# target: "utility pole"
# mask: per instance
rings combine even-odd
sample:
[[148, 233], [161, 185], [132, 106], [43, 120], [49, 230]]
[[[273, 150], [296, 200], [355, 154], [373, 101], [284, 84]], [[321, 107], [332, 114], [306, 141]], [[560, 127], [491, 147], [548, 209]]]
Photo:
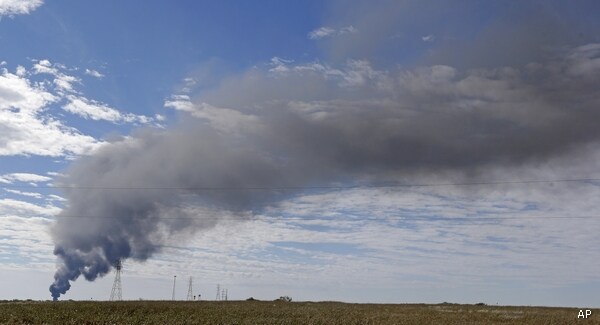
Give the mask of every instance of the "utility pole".
[[116, 271], [116, 273], [113, 285], [111, 292], [110, 301], [121, 301], [122, 299], [122, 291], [121, 278], [121, 274], [122, 264], [120, 259], [119, 258], [115, 267]]
[[175, 291], [176, 279], [176, 275], [174, 275], [174, 280], [172, 294], [172, 300], [175, 300]]

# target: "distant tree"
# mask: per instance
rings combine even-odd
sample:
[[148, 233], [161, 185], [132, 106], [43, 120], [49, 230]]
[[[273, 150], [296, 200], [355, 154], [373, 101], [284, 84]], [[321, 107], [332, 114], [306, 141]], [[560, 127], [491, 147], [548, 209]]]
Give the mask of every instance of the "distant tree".
[[245, 300], [247, 301], [258, 301], [258, 300], [252, 297], [250, 297]]

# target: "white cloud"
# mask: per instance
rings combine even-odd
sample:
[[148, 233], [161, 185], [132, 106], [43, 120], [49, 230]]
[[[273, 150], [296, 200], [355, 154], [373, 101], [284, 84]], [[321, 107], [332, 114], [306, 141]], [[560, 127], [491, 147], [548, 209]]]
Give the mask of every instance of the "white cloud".
[[122, 118], [121, 113], [117, 110], [95, 101], [84, 98], [73, 96], [68, 96], [69, 102], [63, 106], [63, 109], [71, 113], [78, 115], [87, 119], [98, 120], [104, 120], [114, 122], [119, 122]]
[[[12, 213], [4, 214], [3, 207], [4, 201], [0, 200], [0, 248], [0, 258], [8, 256], [8, 261], [4, 260], [2, 264], [2, 269], [11, 268], [11, 264], [16, 265], [24, 266], [28, 269], [39, 269], [42, 262], [52, 264], [52, 244], [48, 229], [50, 222], [49, 215], [33, 216], [37, 213], [31, 213], [31, 211], [23, 211], [24, 215], [18, 216]], [[13, 263], [5, 263], [9, 261]]]
[[46, 200], [53, 201], [65, 202], [68, 201], [64, 198], [60, 196], [52, 194], [51, 194], [46, 197], [48, 199]]
[[268, 71], [278, 73], [284, 73], [289, 71], [288, 64], [293, 63], [293, 60], [288, 60], [277, 57], [273, 57], [270, 61], [270, 65], [273, 67]]
[[319, 39], [331, 36], [335, 34], [336, 30], [332, 28], [328, 27], [321, 27], [319, 28], [314, 30], [310, 32], [309, 31], [308, 37], [311, 39]]
[[65, 68], [62, 64], [53, 64], [48, 60], [39, 60], [33, 67], [33, 74], [49, 74], [55, 77], [53, 82], [57, 89], [58, 95], [62, 96], [64, 92], [71, 93], [77, 93], [74, 88], [74, 84], [79, 83], [80, 85], [81, 81], [79, 78], [61, 72], [61, 70]]
[[104, 76], [103, 74], [97, 71], [92, 69], [87, 69], [86, 67], [85, 72], [85, 74], [88, 75], [98, 78], [103, 78]]
[[57, 68], [53, 67], [52, 63], [48, 60], [46, 59], [42, 59], [35, 63], [33, 67], [33, 72], [37, 74], [47, 74], [56, 75], [59, 73]]
[[[45, 112], [49, 105], [59, 101], [60, 95], [53, 94], [46, 89], [43, 83], [34, 83], [24, 77], [3, 70], [0, 76], [0, 155], [26, 155], [63, 156], [73, 154], [82, 154], [88, 152], [99, 145], [100, 143], [92, 137], [80, 134], [76, 129], [69, 127]], [[44, 61], [39, 63], [41, 71], [50, 67]]]
[[12, 173], [10, 174], [1, 175], [0, 177], [0, 181], [3, 181], [11, 183], [14, 181], [31, 183], [46, 182], [47, 182], [53, 179], [52, 178], [45, 176], [36, 174], [28, 173]]
[[570, 65], [567, 73], [572, 76], [588, 76], [590, 77], [597, 76], [600, 69], [600, 44], [588, 44], [576, 48], [570, 51], [569, 57]]
[[43, 0], [0, 0], [0, 16], [7, 15], [11, 16], [21, 14], [28, 14], [36, 9], [43, 4]]
[[315, 62], [300, 64], [291, 64], [294, 62], [276, 57], [271, 59], [269, 72], [278, 75], [288, 76], [291, 74], [299, 75], [312, 73], [325, 79], [338, 81], [339, 87], [357, 87], [369, 84], [374, 84], [378, 87], [388, 87], [383, 84], [390, 84], [392, 80], [389, 80], [387, 72], [373, 69], [369, 61], [363, 60], [348, 60], [344, 66], [340, 68], [334, 68], [326, 64]]
[[357, 33], [358, 31], [354, 26], [350, 25], [351, 26], [347, 26], [337, 29], [330, 27], [324, 26], [316, 29], [308, 33], [308, 38], [313, 40], [317, 40], [330, 37], [342, 35], [347, 34]]
[[27, 72], [25, 68], [25, 67], [19, 65], [16, 69], [16, 75], [20, 77], [24, 77], [25, 76]]
[[4, 69], [0, 75], [0, 100], [0, 110], [5, 110], [16, 109], [21, 110], [34, 111], [50, 103], [57, 101], [58, 98], [45, 90], [40, 84], [33, 84], [28, 80], [22, 77], [12, 74], [5, 70]]
[[343, 34], [354, 33], [358, 32], [358, 31], [354, 26], [350, 25], [351, 26], [342, 27], [338, 32], [338, 34], [343, 35]]
[[433, 42], [435, 40], [435, 36], [432, 34], [428, 34], [430, 35], [422, 36], [421, 39], [425, 42]]
[[24, 196], [29, 197], [40, 199], [42, 198], [42, 194], [41, 193], [33, 192], [27, 192], [18, 190], [10, 189], [3, 189], [7, 192], [10, 193]]
[[43, 206], [34, 204], [28, 202], [10, 199], [0, 199], [0, 215], [16, 215], [29, 216], [34, 215], [49, 216], [53, 216], [58, 214], [62, 209], [52, 205], [47, 205]]
[[188, 95], [173, 95], [170, 100], [165, 101], [165, 107], [187, 112], [192, 114], [192, 116], [206, 120], [214, 128], [223, 132], [234, 132], [241, 126], [247, 126], [250, 124], [257, 123], [258, 119], [254, 116], [242, 113], [236, 110], [225, 108], [216, 107], [204, 102], [197, 104], [192, 103]]
[[184, 78], [183, 82], [184, 84], [182, 90], [181, 88], [181, 92], [186, 93], [187, 93], [191, 92], [192, 88], [197, 84], [197, 80], [191, 77], [186, 77], [188, 78]]
[[72, 76], [61, 74], [54, 79], [54, 83], [60, 90], [68, 92], [75, 92], [73, 84], [75, 83], [79, 83], [80, 79], [77, 78]]
[[103, 120], [115, 123], [121, 122], [146, 124], [152, 122], [153, 118], [141, 115], [137, 115], [130, 113], [122, 113], [119, 111], [100, 102], [82, 97], [71, 95], [67, 95], [68, 103], [62, 107], [66, 111], [80, 116], [86, 119], [99, 120]]
[[191, 101], [190, 97], [187, 95], [172, 95], [171, 98], [165, 101], [164, 106], [168, 108], [172, 108], [176, 110], [184, 111], [192, 113], [196, 110], [194, 106]]
[[[105, 104], [85, 97], [75, 89], [74, 84], [81, 84], [81, 79], [63, 72], [67, 68], [60, 64], [53, 64], [48, 60], [40, 60], [32, 66], [34, 74], [49, 74], [55, 77], [53, 82], [56, 87], [57, 99], [66, 99], [67, 103], [61, 107], [66, 111], [78, 115], [86, 119], [97, 120], [103, 120], [115, 123], [134, 123], [147, 124], [153, 122], [153, 118], [142, 115], [138, 115], [130, 113], [123, 113], [116, 109]], [[95, 70], [86, 69], [84, 73], [101, 79], [104, 76]]]
[[242, 126], [247, 126], [254, 123], [258, 123], [258, 119], [254, 116], [242, 113], [236, 110], [216, 107], [206, 103], [200, 103], [192, 114], [196, 117], [206, 119], [215, 129], [226, 132], [229, 131], [229, 132], [237, 130]]

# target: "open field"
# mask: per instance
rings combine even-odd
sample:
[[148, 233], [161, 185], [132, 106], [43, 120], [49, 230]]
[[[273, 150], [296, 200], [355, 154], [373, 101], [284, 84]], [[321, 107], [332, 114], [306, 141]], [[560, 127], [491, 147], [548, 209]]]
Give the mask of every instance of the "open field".
[[600, 324], [600, 317], [594, 314], [588, 319], [577, 319], [578, 309], [572, 308], [482, 306], [450, 304], [427, 305], [423, 304], [353, 304], [333, 302], [301, 302], [239, 301], [217, 302], [206, 301], [196, 302], [144, 301], [110, 302], [79, 302], [75, 301], [51, 302], [20, 301], [0, 303], [0, 324], [546, 324]]

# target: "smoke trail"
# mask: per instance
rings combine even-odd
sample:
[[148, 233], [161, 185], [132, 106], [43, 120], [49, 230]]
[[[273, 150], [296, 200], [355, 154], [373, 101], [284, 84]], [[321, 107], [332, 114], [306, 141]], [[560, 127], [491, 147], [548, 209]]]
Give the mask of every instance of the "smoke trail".
[[[60, 183], [71, 186], [64, 191], [68, 203], [51, 230], [59, 263], [50, 291], [55, 300], [70, 289], [70, 282], [82, 275], [90, 281], [106, 274], [119, 260], [132, 259], [144, 261], [158, 251], [170, 235], [213, 227], [222, 215], [252, 213], [300, 191], [298, 187], [385, 181], [398, 182], [415, 175], [480, 174], [494, 168], [544, 162], [548, 158], [567, 154], [600, 140], [600, 95], [595, 91], [600, 85], [600, 44], [590, 44], [566, 52], [560, 59], [528, 65], [524, 70], [507, 68], [461, 72], [445, 65], [411, 70], [387, 71], [373, 69], [367, 61], [352, 61], [339, 70], [316, 64], [279, 66], [271, 71], [251, 71], [202, 96], [213, 105], [202, 102], [181, 106], [175, 101], [169, 104], [175, 108], [183, 108], [194, 117], [169, 130], [140, 130], [128, 138], [107, 145], [91, 156], [81, 158], [72, 165]], [[288, 187], [285, 191], [264, 189]]]

